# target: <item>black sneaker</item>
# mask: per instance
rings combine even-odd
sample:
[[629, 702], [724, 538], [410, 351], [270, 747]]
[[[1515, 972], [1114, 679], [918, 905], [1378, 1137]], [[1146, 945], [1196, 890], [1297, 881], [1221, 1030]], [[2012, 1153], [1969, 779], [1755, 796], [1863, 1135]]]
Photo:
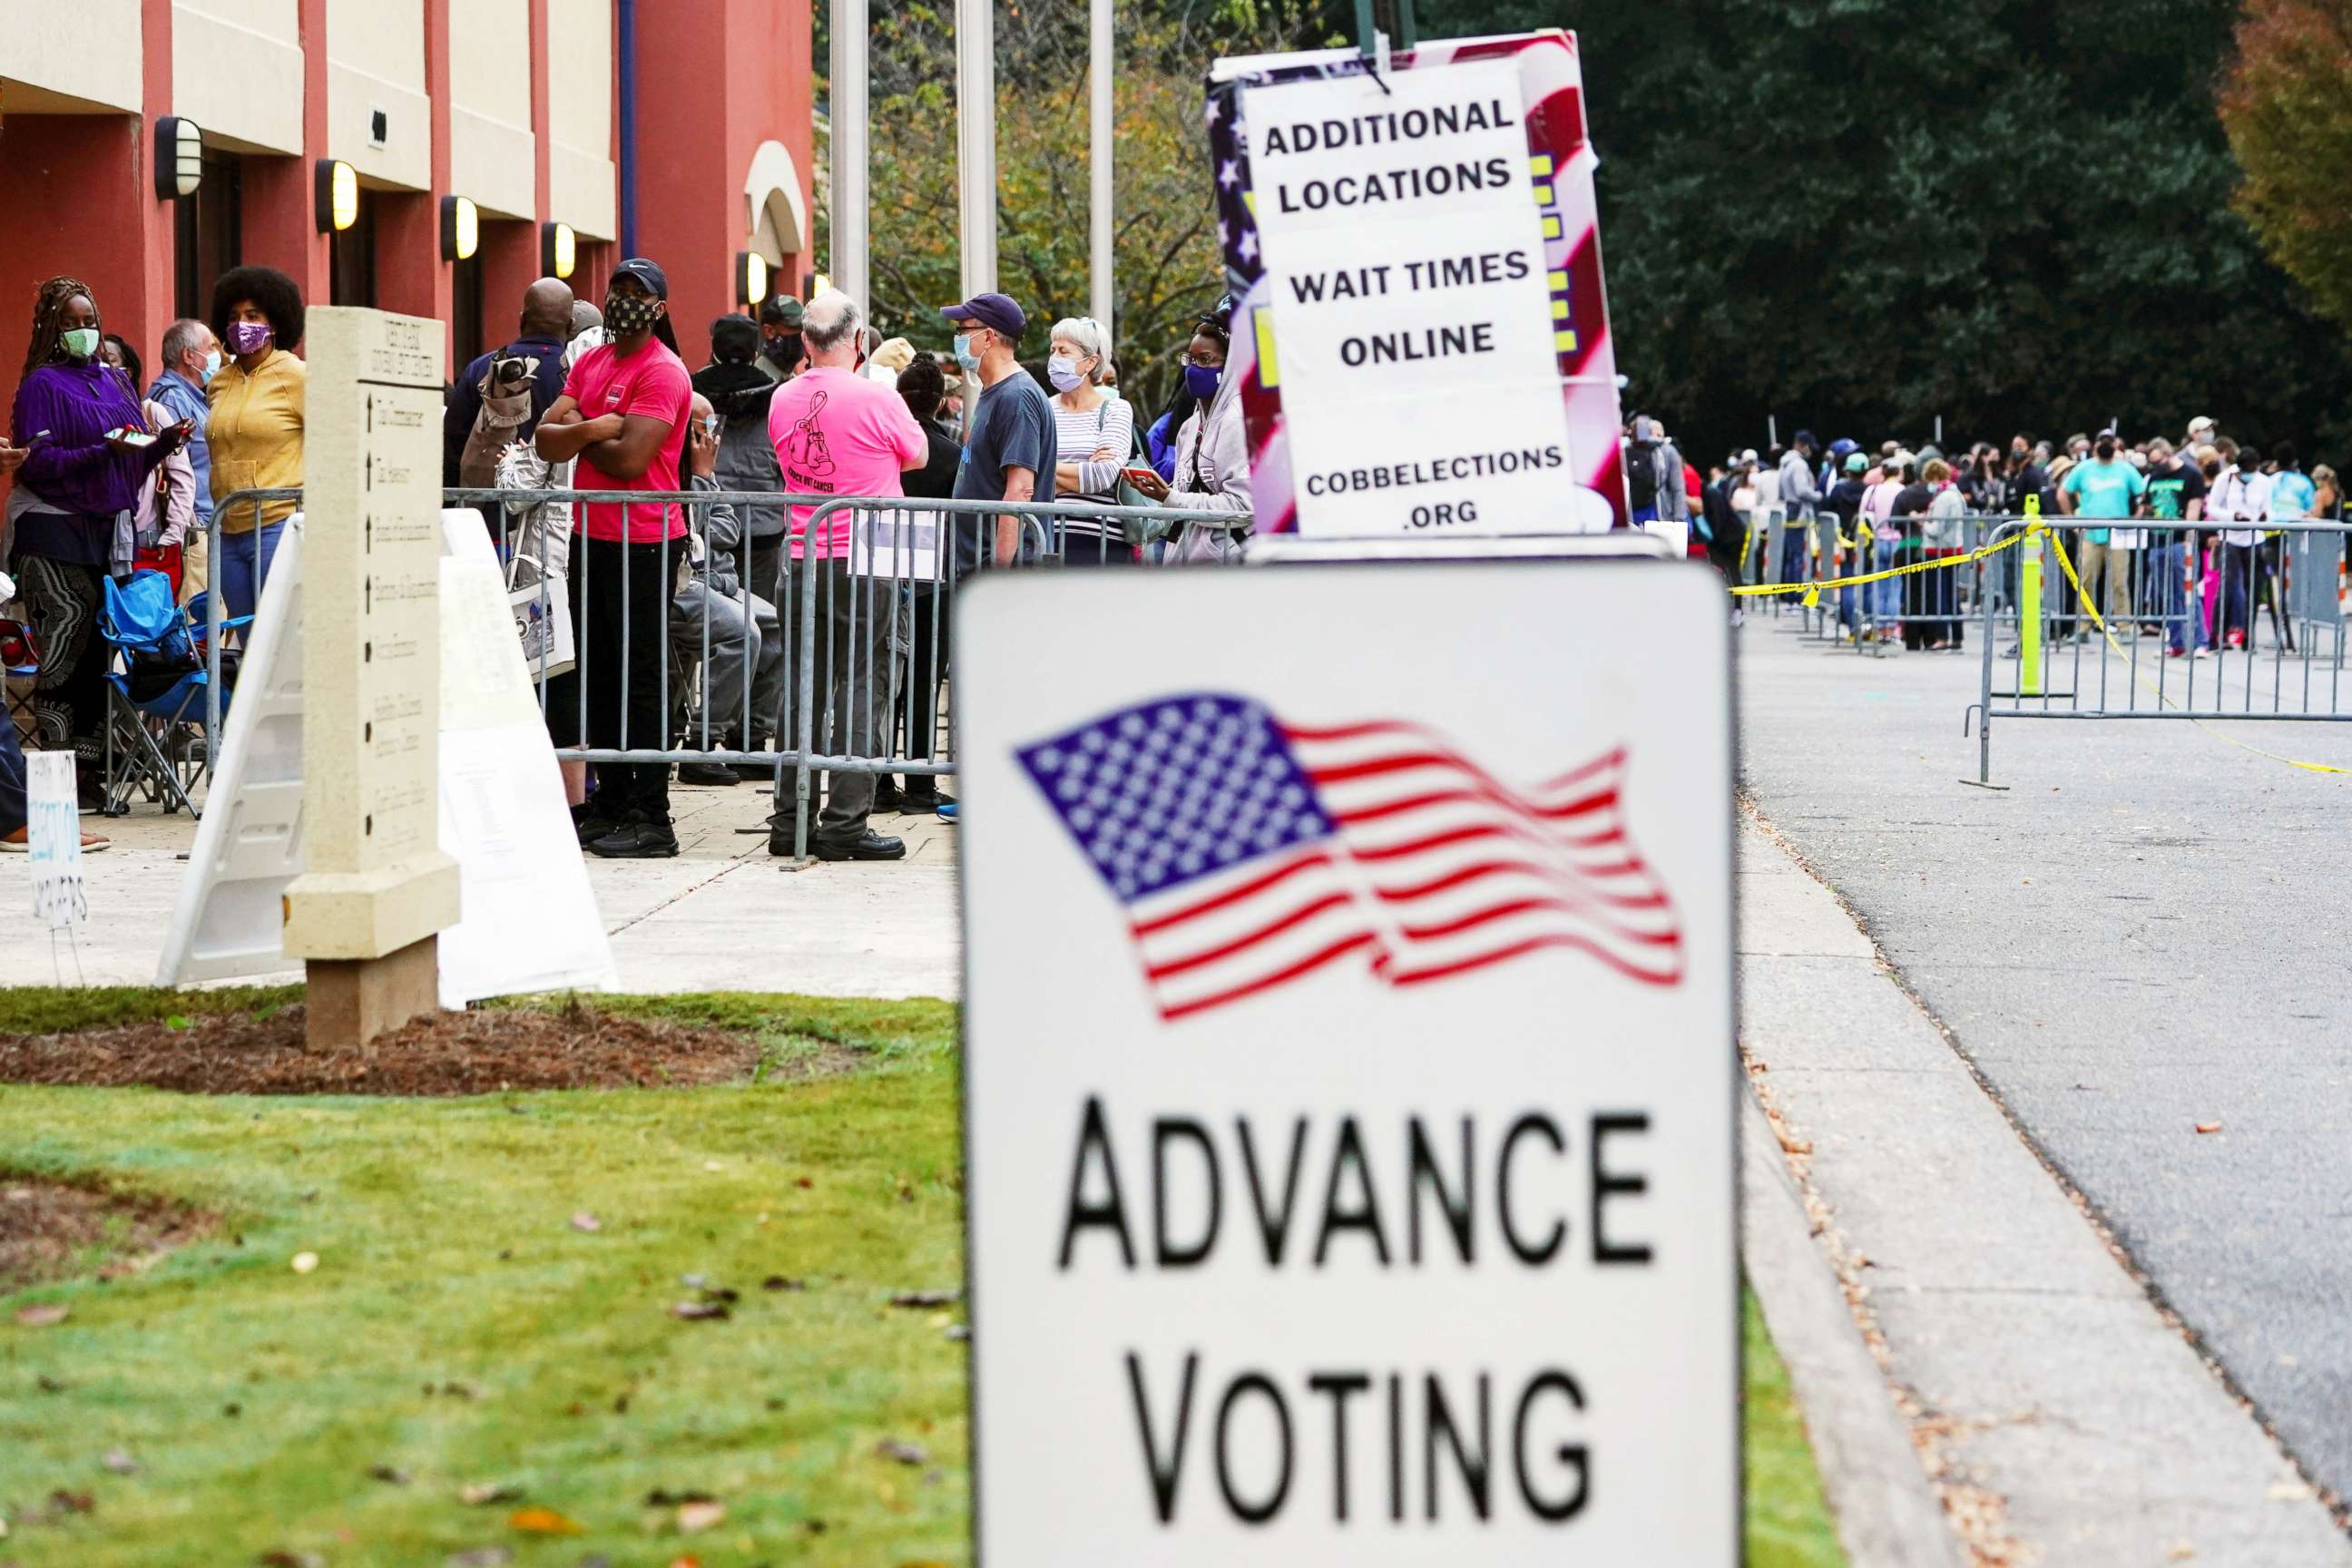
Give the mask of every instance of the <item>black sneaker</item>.
[[908, 813], [921, 815], [936, 813], [940, 807], [955, 805], [954, 798], [940, 791], [930, 780], [926, 779], [925, 784], [929, 786], [919, 790], [909, 788], [904, 795], [904, 807]]
[[868, 829], [858, 839], [845, 843], [812, 842], [810, 848], [813, 858], [826, 861], [886, 861], [902, 859], [907, 852], [901, 838], [882, 835]]
[[709, 787], [734, 787], [742, 782], [741, 776], [731, 767], [718, 763], [693, 762], [678, 764], [677, 781], [683, 785]]
[[887, 774], [877, 775], [870, 808], [876, 812], [897, 814], [908, 809], [912, 795], [902, 791], [895, 778]]
[[587, 846], [589, 853], [606, 858], [646, 858], [676, 857], [680, 847], [669, 822], [653, 820], [639, 813], [632, 812], [628, 820], [614, 827], [612, 831]]
[[585, 848], [612, 833], [619, 824], [592, 802], [571, 807], [579, 845]]

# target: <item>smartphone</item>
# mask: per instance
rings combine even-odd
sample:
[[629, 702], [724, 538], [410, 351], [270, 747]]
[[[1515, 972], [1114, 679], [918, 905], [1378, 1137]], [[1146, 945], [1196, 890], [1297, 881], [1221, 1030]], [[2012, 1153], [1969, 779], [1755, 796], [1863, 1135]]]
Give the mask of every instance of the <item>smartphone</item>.
[[131, 431], [124, 427], [118, 426], [106, 433], [106, 439], [110, 442], [117, 442], [134, 448], [142, 448], [152, 446], [159, 437], [145, 432]]
[[49, 430], [44, 429], [33, 434], [26, 442], [24, 449], [29, 453], [53, 442], [53, 433]]
[[1129, 482], [1139, 484], [1163, 482], [1156, 470], [1148, 467], [1122, 467], [1121, 473]]

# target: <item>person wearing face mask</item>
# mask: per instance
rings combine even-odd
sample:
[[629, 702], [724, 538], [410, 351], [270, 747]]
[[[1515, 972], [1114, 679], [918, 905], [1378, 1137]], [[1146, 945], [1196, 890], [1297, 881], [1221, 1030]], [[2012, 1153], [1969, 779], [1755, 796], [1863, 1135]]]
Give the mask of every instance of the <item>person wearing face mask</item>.
[[[575, 509], [567, 587], [582, 665], [549, 683], [547, 717], [555, 743], [625, 750], [659, 747], [668, 731], [664, 707], [668, 605], [688, 530], [683, 509], [673, 500], [581, 502]], [[571, 365], [562, 392], [541, 420], [532, 442], [539, 456], [551, 464], [575, 462], [573, 483], [581, 490], [675, 492], [681, 488], [693, 391], [669, 319], [667, 275], [650, 259], [630, 258], [613, 269], [602, 316], [612, 341], [589, 349]], [[665, 763], [597, 763], [598, 792], [574, 809], [575, 828], [582, 847], [600, 858], [668, 858], [677, 854]]]
[[[1017, 351], [1026, 318], [1014, 300], [992, 291], [941, 310], [941, 317], [956, 329], [955, 351], [960, 365], [980, 384], [953, 499], [1020, 502], [1052, 499], [1059, 434], [1045, 387], [1020, 368]], [[1019, 554], [1024, 530], [1017, 513], [993, 519], [958, 520], [957, 571], [968, 572], [983, 564], [1010, 565]]]
[[[740, 314], [719, 317], [710, 325], [711, 362], [693, 374], [694, 391], [709, 401], [721, 425], [714, 476], [719, 490], [772, 492], [783, 490], [783, 481], [767, 428], [771, 403], [782, 384], [772, 378], [760, 356], [761, 342], [754, 322]], [[785, 537], [785, 520], [782, 504], [759, 503], [738, 507], [743, 527], [742, 560], [734, 565], [755, 593], [772, 601], [782, 576]], [[772, 716], [758, 731], [763, 733], [772, 727]]]
[[1253, 505], [1247, 448], [1237, 384], [1226, 373], [1236, 300], [1228, 294], [1212, 313], [1197, 322], [1185, 350], [1185, 380], [1197, 405], [1177, 434], [1173, 481], [1137, 477], [1130, 481], [1154, 502], [1186, 510], [1227, 511], [1237, 514], [1237, 527], [1195, 522], [1181, 525], [1162, 559], [1164, 563], [1228, 561], [1238, 557]]
[[756, 365], [772, 382], [780, 383], [789, 380], [807, 365], [802, 333], [805, 310], [802, 301], [791, 296], [779, 296], [762, 302], [759, 314], [761, 345]]
[[209, 325], [227, 353], [208, 388], [210, 416], [206, 433], [212, 453], [211, 489], [220, 523], [222, 556], [211, 568], [228, 616], [254, 615], [286, 518], [300, 505], [294, 498], [219, 508], [228, 496], [247, 489], [298, 488], [302, 484], [306, 366], [290, 350], [302, 340], [305, 309], [297, 287], [288, 275], [267, 267], [247, 266], [224, 272], [215, 285]]
[[[2084, 601], [2095, 607], [2116, 637], [2127, 638], [2137, 635], [2137, 625], [2130, 620], [2135, 555], [2139, 540], [2137, 530], [2113, 531], [2103, 527], [2082, 531], [2075, 563]], [[2139, 469], [2119, 457], [2116, 433], [2104, 429], [2097, 437], [2091, 457], [2070, 469], [2061, 486], [2060, 500], [2066, 515], [2095, 520], [2119, 520], [2131, 518], [2147, 487]], [[2086, 616], [2076, 622], [2074, 638], [2084, 641], [2093, 634], [2092, 623]]]
[[213, 509], [210, 444], [204, 432], [209, 415], [206, 390], [224, 362], [217, 338], [203, 321], [185, 317], [166, 327], [161, 341], [163, 369], [152, 384], [148, 397], [171, 411], [175, 421], [191, 423], [194, 431], [184, 446], [193, 476], [194, 521], [183, 542], [182, 594], [184, 600], [205, 589], [209, 578], [205, 542]]
[[[1074, 318], [1058, 321], [1052, 329], [1047, 374], [1056, 392], [1052, 401], [1057, 433], [1055, 499], [1117, 504], [1120, 468], [1133, 462], [1134, 423], [1131, 406], [1101, 384], [1108, 360], [1108, 333], [1092, 319]], [[1129, 564], [1135, 557], [1123, 524], [1114, 520], [1065, 518], [1057, 520], [1065, 565]]]
[[15, 396], [10, 426], [18, 442], [30, 447], [7, 500], [8, 567], [26, 607], [41, 660], [33, 703], [43, 746], [76, 752], [82, 804], [97, 805], [101, 791], [106, 647], [94, 631], [107, 576], [128, 574], [135, 551], [132, 518], [156, 468], [177, 450], [188, 433], [180, 424], [152, 429], [128, 375], [102, 361], [100, 311], [89, 286], [70, 277], [50, 279], [37, 291], [23, 376]]
[[[183, 594], [183, 547], [195, 521], [194, 475], [184, 442], [158, 465], [150, 481], [142, 487], [134, 518], [134, 569], [161, 571], [169, 578], [175, 598]], [[134, 390], [143, 380], [143, 367], [135, 349], [119, 335], [110, 332], [102, 335], [100, 357], [104, 363], [122, 372]], [[149, 430], [161, 430], [178, 422], [171, 410], [150, 398], [141, 402], [141, 412]]]
[[[2210, 493], [2207, 517], [2238, 525], [2220, 530], [2221, 556], [2212, 645], [2228, 649], [2249, 648], [2252, 631], [2252, 608], [2253, 575], [2261, 542], [2261, 525], [2272, 516], [2273, 477], [2262, 471], [2260, 451], [2249, 447], [2235, 452], [2235, 467], [2222, 468]], [[2200, 653], [2212, 653], [2210, 646]]]

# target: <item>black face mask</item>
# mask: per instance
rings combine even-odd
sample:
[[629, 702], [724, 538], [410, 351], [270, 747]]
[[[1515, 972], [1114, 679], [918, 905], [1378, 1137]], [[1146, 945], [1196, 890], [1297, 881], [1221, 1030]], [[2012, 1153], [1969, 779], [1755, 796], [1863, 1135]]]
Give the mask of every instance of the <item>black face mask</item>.
[[2095, 449], [2097, 457], [2101, 461], [2111, 461], [2116, 454], [2115, 443], [2103, 441], [2097, 445]]
[[640, 295], [609, 294], [604, 304], [604, 324], [618, 337], [652, 330], [656, 319], [656, 301]]
[[781, 368], [789, 369], [803, 356], [801, 334], [793, 333], [762, 341], [761, 353], [773, 363]]

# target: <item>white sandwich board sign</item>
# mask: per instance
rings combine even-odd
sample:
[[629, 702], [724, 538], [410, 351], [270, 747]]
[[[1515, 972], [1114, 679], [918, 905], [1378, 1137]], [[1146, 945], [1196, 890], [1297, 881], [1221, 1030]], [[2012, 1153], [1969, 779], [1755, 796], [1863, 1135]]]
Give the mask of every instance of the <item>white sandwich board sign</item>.
[[[70, 751], [44, 750], [26, 753], [27, 843], [35, 917], [52, 933], [85, 923], [88, 918], [77, 788], [76, 759]], [[13, 718], [0, 714], [0, 721], [13, 722]]]
[[[442, 511], [438, 841], [459, 865], [460, 917], [438, 946], [440, 1003], [453, 1008], [487, 996], [567, 987], [599, 988], [614, 983], [609, 945], [564, 808], [562, 785], [509, 612], [508, 592], [478, 511], [457, 508]], [[283, 895], [303, 868], [302, 522], [299, 513], [281, 536], [226, 717], [219, 761], [162, 955], [156, 983], [168, 985], [281, 973], [299, 966], [282, 952]]]
[[[1728, 660], [1719, 584], [1703, 570], [1648, 562], [1302, 565], [1278, 573], [1002, 576], [975, 584], [958, 626], [966, 963], [965, 1106], [977, 1559], [983, 1568], [1148, 1564], [1737, 1563], [1740, 1551]], [[1185, 650], [1180, 674], [1163, 661], [1066, 661], [1052, 652], [1092, 637]], [[1640, 645], [1655, 657], [1612, 661], [1592, 650]]]

